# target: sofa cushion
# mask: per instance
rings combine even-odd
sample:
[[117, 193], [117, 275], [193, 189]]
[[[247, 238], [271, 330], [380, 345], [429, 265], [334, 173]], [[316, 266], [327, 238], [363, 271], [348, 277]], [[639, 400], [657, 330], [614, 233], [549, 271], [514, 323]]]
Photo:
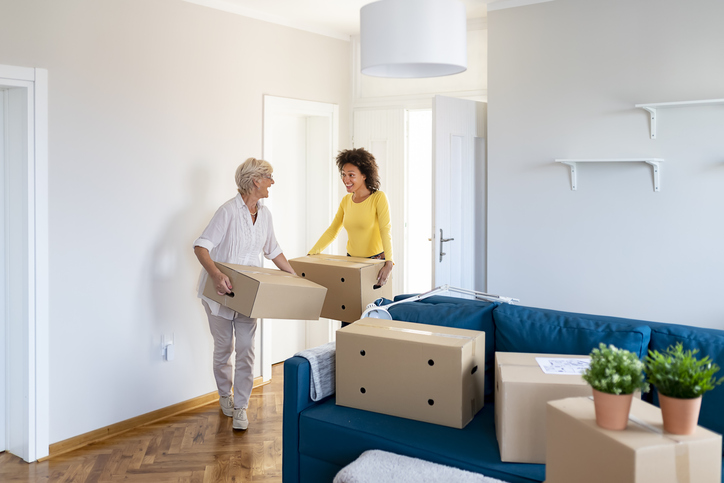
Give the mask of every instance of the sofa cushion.
[[[672, 324], [652, 323], [651, 327], [652, 331], [650, 348], [661, 352], [681, 341], [685, 350], [700, 349], [696, 357], [701, 358], [708, 355], [721, 369], [716, 375], [717, 378], [724, 377], [724, 331], [712, 329], [699, 328]], [[724, 385], [720, 385], [703, 396], [699, 421], [700, 425], [720, 434], [724, 434], [724, 414], [722, 410], [724, 406]], [[653, 399], [658, 404], [658, 398]]]
[[492, 404], [486, 405], [464, 429], [458, 429], [345, 407], [337, 406], [333, 398], [303, 411], [300, 416], [300, 434], [305, 435], [300, 440], [299, 452], [302, 456], [324, 461], [330, 464], [342, 467], [352, 462], [366, 450], [378, 449], [472, 471], [513, 483], [525, 483], [542, 482], [545, 478], [545, 465], [501, 463], [494, 425], [494, 409]]
[[651, 332], [648, 323], [629, 319], [562, 312], [544, 309], [504, 304], [496, 307], [492, 313], [495, 324], [495, 346], [497, 351], [512, 352], [566, 354], [587, 355], [602, 342], [631, 351], [641, 358], [646, 354]]
[[[494, 393], [494, 356], [495, 346], [494, 327], [492, 313], [496, 304], [483, 301], [440, 296], [434, 296], [417, 302], [401, 303], [390, 308], [389, 311], [393, 318], [397, 320], [473, 330], [485, 331], [485, 390], [486, 400], [492, 400]], [[397, 296], [395, 300], [401, 300], [409, 296]]]

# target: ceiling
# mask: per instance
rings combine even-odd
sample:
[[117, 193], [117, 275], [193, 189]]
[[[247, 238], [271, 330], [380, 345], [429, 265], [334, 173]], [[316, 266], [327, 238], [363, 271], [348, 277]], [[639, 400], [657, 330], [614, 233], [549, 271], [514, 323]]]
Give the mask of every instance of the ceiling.
[[[373, 0], [184, 0], [189, 2], [238, 14], [346, 40], [359, 33], [359, 12], [361, 7]], [[465, 5], [468, 19], [487, 17], [487, 5], [501, 0], [461, 0]]]

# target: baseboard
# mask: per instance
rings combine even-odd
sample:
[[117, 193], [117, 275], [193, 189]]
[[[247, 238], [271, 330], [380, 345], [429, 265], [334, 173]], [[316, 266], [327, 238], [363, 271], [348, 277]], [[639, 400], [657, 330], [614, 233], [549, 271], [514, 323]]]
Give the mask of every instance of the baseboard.
[[[206, 405], [218, 401], [218, 393], [216, 391], [204, 395], [141, 415], [86, 433], [49, 445], [49, 456], [37, 460], [41, 462], [56, 456], [69, 452], [92, 443], [97, 442], [153, 422]], [[254, 388], [264, 385], [271, 381], [263, 382], [261, 376], [254, 379]]]

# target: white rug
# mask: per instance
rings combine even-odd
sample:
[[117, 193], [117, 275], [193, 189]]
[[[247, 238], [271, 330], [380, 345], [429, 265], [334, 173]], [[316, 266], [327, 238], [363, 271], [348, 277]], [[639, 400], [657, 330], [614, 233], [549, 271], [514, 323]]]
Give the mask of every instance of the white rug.
[[361, 454], [360, 457], [342, 469], [336, 476], [333, 483], [383, 483], [387, 482], [402, 483], [505, 483], [500, 480], [491, 478], [475, 473], [415, 458], [395, 454], [379, 450], [370, 450]]

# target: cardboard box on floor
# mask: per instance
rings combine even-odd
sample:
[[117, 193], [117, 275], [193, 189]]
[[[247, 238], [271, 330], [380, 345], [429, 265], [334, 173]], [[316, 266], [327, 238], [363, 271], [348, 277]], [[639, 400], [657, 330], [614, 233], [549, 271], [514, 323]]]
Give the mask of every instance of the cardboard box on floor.
[[348, 322], [354, 322], [360, 318], [367, 305], [382, 297], [393, 299], [391, 279], [382, 287], [375, 289], [377, 282], [377, 276], [385, 261], [373, 259], [320, 254], [288, 260], [297, 274], [329, 289], [321, 313], [321, 317]]
[[280, 270], [215, 262], [216, 266], [229, 277], [233, 290], [232, 294], [218, 295], [214, 286], [213, 280], [209, 277], [203, 291], [203, 295], [248, 317], [257, 318], [290, 319], [315, 320], [319, 319], [327, 288]]
[[579, 374], [546, 374], [536, 361], [537, 357], [551, 358], [562, 363], [573, 358], [590, 360], [590, 356], [496, 352], [495, 357], [495, 426], [502, 462], [535, 463], [543, 464], [546, 460], [546, 402], [553, 400], [577, 396], [590, 396], [592, 392], [591, 388]]
[[547, 413], [548, 423], [547, 438], [546, 483], [721, 483], [722, 449], [722, 436], [700, 427], [690, 436], [682, 436], [664, 433], [660, 409], [634, 397], [627, 429], [622, 431], [614, 431], [601, 428], [595, 422], [594, 402], [588, 398], [569, 398], [548, 403]]
[[398, 321], [364, 318], [336, 332], [336, 404], [385, 414], [463, 429], [484, 405], [485, 332]]

